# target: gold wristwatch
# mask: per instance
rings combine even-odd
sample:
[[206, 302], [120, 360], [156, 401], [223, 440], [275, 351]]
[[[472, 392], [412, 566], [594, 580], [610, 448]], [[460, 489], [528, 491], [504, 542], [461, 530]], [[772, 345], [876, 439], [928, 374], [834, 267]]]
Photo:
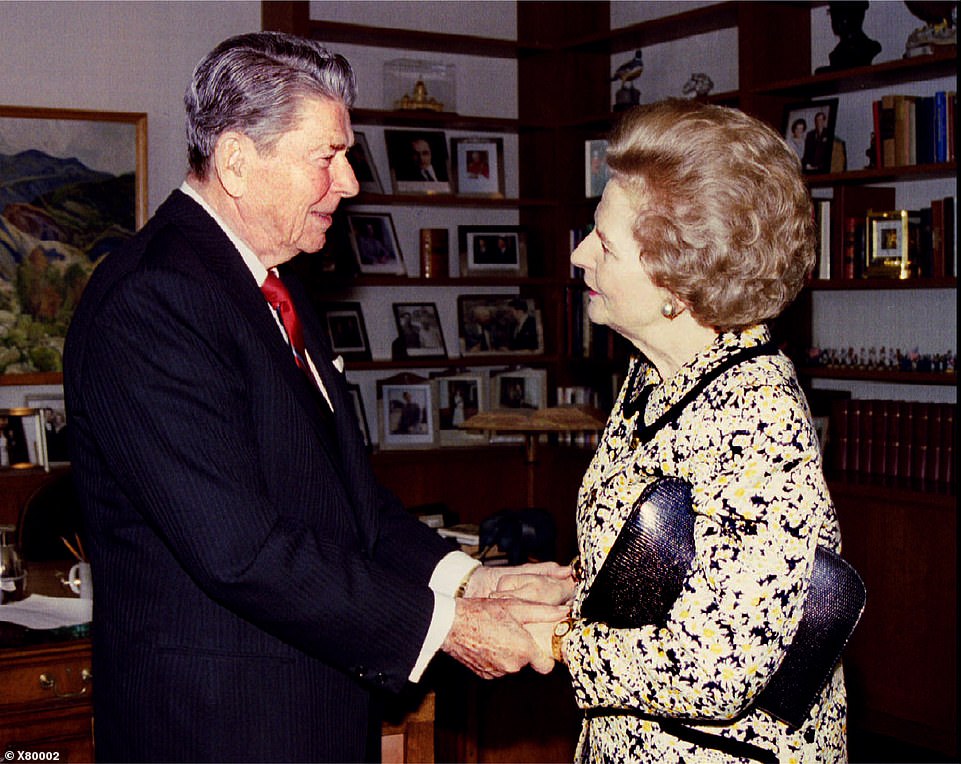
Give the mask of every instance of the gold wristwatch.
[[562, 640], [569, 634], [573, 627], [574, 620], [570, 613], [567, 617], [556, 624], [552, 633], [551, 645], [552, 655], [555, 661], [561, 663], [565, 663], [562, 647]]

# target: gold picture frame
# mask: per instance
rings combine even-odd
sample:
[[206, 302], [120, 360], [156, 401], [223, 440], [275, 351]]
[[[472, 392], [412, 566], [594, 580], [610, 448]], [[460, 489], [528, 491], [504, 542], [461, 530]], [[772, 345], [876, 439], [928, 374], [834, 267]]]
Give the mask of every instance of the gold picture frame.
[[0, 385], [60, 384], [62, 342], [84, 283], [104, 253], [119, 246], [147, 221], [147, 114], [0, 105], [0, 143], [8, 157], [7, 171], [0, 185], [6, 200], [0, 207], [6, 225], [24, 231], [24, 235], [8, 237], [9, 245], [28, 248], [8, 253], [18, 270], [29, 270], [30, 293], [21, 290], [6, 311], [20, 327], [29, 323], [30, 330], [16, 333], [17, 342], [0, 326], [0, 366]]
[[907, 210], [893, 210], [895, 211], [877, 212], [869, 211], [866, 216], [866, 239], [864, 276], [868, 278], [876, 277], [906, 279], [910, 277], [912, 272], [909, 243], [909, 214]]

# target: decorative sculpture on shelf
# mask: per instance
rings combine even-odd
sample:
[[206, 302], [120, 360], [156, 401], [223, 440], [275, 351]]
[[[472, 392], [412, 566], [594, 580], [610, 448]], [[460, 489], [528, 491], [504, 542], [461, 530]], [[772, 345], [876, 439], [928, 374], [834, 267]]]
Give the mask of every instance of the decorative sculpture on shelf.
[[424, 110], [440, 112], [444, 111], [444, 104], [431, 97], [428, 96], [426, 84], [420, 79], [414, 84], [413, 95], [406, 94], [394, 104], [395, 108], [399, 110]]
[[881, 50], [881, 45], [867, 36], [862, 29], [865, 13], [869, 6], [867, 0], [856, 2], [837, 1], [829, 2], [829, 12], [831, 19], [833, 32], [839, 37], [839, 43], [829, 55], [830, 65], [816, 69], [816, 73], [833, 71], [870, 65], [875, 57]]
[[641, 50], [637, 49], [633, 58], [620, 65], [611, 77], [611, 81], [620, 80], [622, 84], [616, 93], [614, 111], [622, 111], [639, 104], [640, 100], [640, 93], [634, 86], [633, 81], [641, 75], [644, 69]]
[[693, 98], [702, 98], [707, 96], [713, 88], [714, 84], [710, 77], [705, 73], [693, 73], [690, 78], [683, 87], [682, 93]]
[[905, 5], [913, 15], [925, 22], [925, 26], [915, 29], [906, 40], [904, 58], [933, 54], [938, 46], [958, 44], [958, 2], [951, 0], [905, 0]]

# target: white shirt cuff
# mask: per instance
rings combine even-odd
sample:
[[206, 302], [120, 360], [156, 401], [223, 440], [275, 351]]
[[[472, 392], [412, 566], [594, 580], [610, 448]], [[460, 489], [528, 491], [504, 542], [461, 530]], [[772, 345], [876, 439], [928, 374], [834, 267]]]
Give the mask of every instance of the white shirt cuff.
[[477, 561], [461, 551], [453, 551], [444, 557], [437, 565], [428, 584], [434, 593], [434, 610], [427, 634], [416, 662], [409, 675], [409, 680], [414, 683], [418, 682], [429, 664], [443, 643], [453, 624], [455, 615], [455, 602], [454, 595], [458, 587], [468, 573], [481, 564]]

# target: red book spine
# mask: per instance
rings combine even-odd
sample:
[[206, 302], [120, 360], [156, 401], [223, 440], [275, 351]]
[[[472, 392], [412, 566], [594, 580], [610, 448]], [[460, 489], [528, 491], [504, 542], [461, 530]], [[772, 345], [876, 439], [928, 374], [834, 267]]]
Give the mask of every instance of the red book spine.
[[875, 407], [876, 401], [868, 400], [859, 401], [860, 408], [859, 463], [862, 472], [870, 474], [876, 472], [876, 465], [874, 461]]
[[848, 447], [848, 470], [858, 472], [865, 470], [860, 460], [861, 452], [861, 437], [862, 433], [861, 420], [861, 400], [852, 400], [849, 410], [849, 426], [848, 430], [849, 434]]
[[915, 430], [914, 425], [914, 409], [911, 403], [906, 402], [901, 404], [901, 419], [899, 465], [899, 473], [901, 477], [907, 478], [912, 477], [912, 453], [914, 445]]
[[957, 479], [955, 472], [955, 462], [958, 452], [958, 445], [957, 441], [958, 433], [954, 407], [949, 406], [943, 415], [941, 436], [942, 448], [942, 467], [939, 478], [943, 482], [950, 483]]
[[939, 481], [942, 465], [943, 452], [942, 441], [942, 421], [945, 407], [939, 404], [935, 404], [930, 407], [929, 421], [926, 436], [928, 447], [927, 451], [928, 456], [924, 478], [929, 481]]
[[912, 452], [912, 460], [911, 477], [917, 479], [925, 479], [927, 470], [929, 442], [928, 438], [929, 432], [929, 421], [930, 413], [928, 404], [922, 403], [914, 403], [914, 440]]
[[886, 448], [887, 454], [886, 458], [887, 472], [894, 477], [902, 475], [900, 462], [901, 448], [900, 440], [902, 433], [902, 407], [899, 401], [890, 401], [888, 408], [886, 440]]
[[887, 440], [889, 432], [889, 419], [892, 401], [876, 401], [875, 406], [872, 456], [872, 471], [877, 474], [886, 475], [890, 474], [888, 462], [888, 445]]
[[843, 472], [849, 470], [848, 457], [848, 438], [850, 401], [846, 399], [836, 402], [833, 407], [832, 424], [836, 434], [835, 438], [836, 442], [833, 452], [833, 469]]

